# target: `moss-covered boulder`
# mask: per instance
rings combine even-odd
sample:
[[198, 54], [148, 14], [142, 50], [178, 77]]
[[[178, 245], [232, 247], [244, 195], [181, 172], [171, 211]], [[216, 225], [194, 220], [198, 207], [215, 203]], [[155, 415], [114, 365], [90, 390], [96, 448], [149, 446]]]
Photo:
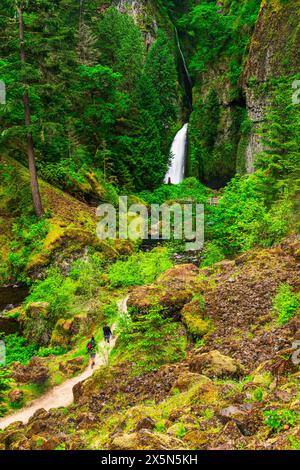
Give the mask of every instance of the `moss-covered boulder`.
[[189, 367], [192, 372], [196, 372], [200, 374], [203, 374], [209, 377], [238, 377], [242, 375], [244, 371], [243, 366], [237, 361], [229, 357], [222, 354], [219, 351], [215, 350], [207, 353], [201, 353], [193, 355], [190, 361]]
[[44, 360], [38, 357], [33, 357], [27, 366], [19, 363], [15, 363], [13, 367], [12, 377], [19, 383], [30, 383], [41, 384], [47, 381], [50, 375], [49, 370]]
[[50, 343], [52, 347], [59, 346], [63, 346], [63, 347], [71, 345], [74, 340], [80, 335], [84, 336], [89, 335], [92, 331], [92, 318], [88, 316], [82, 315], [77, 315], [70, 319], [59, 319], [56, 324], [52, 333]]
[[192, 301], [184, 306], [181, 313], [182, 317], [182, 321], [186, 327], [188, 332], [191, 334], [194, 339], [199, 339], [206, 335], [212, 328], [212, 323], [209, 318], [205, 317], [204, 306], [204, 299], [200, 298]]
[[203, 281], [200, 280], [198, 276], [200, 271], [195, 265], [192, 264], [176, 265], [160, 276], [156, 282], [149, 286], [142, 286], [134, 288], [129, 297], [127, 305], [133, 313], [139, 313], [146, 314], [153, 305], [158, 304], [168, 312], [172, 316], [180, 318], [182, 308], [191, 301], [195, 293], [203, 291], [204, 287]]
[[181, 392], [187, 391], [188, 390], [192, 387], [197, 384], [201, 384], [210, 383], [211, 381], [209, 378], [203, 375], [185, 370], [186, 371], [182, 371], [174, 384], [172, 388], [173, 391], [178, 390]]
[[181, 440], [174, 437], [159, 433], [155, 433], [148, 430], [143, 429], [139, 431], [132, 433], [126, 433], [118, 435], [112, 438], [108, 448], [112, 450], [182, 450], [186, 449], [186, 445]]
[[50, 304], [47, 302], [35, 302], [28, 305], [25, 312], [21, 317], [21, 322], [24, 330], [24, 334], [28, 341], [34, 343], [38, 344], [40, 346], [46, 346], [49, 344], [51, 336], [51, 324], [49, 316], [50, 312]]
[[67, 376], [71, 377], [79, 373], [83, 370], [85, 366], [84, 362], [83, 357], [76, 357], [78, 358], [71, 359], [66, 362], [61, 362], [59, 365], [59, 370], [64, 374]]

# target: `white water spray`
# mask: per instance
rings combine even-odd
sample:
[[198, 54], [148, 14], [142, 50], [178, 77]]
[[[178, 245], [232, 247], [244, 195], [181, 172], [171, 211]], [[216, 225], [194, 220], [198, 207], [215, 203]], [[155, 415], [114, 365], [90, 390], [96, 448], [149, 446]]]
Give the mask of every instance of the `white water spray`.
[[185, 176], [186, 149], [187, 149], [188, 124], [186, 123], [182, 128], [176, 135], [171, 148], [171, 153], [172, 159], [170, 167], [165, 177], [164, 183], [178, 184], [182, 182]]

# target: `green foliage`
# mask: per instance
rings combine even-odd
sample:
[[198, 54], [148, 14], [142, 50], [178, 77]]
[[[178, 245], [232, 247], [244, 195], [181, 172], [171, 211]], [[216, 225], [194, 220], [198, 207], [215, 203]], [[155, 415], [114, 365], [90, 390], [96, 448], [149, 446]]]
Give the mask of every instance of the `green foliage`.
[[201, 267], [207, 267], [211, 266], [215, 263], [222, 261], [225, 257], [223, 252], [216, 242], [210, 242], [205, 245], [204, 252], [204, 258], [201, 264]]
[[180, 439], [184, 438], [187, 432], [187, 430], [183, 423], [177, 423], [176, 432], [176, 437]]
[[293, 103], [291, 98], [292, 82], [300, 77], [295, 75], [294, 77], [273, 83], [271, 98], [271, 103], [268, 107], [264, 123], [261, 129], [261, 134], [266, 150], [261, 154], [257, 160], [257, 167], [261, 169], [265, 178], [265, 191], [270, 201], [278, 197], [288, 190], [291, 194], [294, 191], [299, 191], [300, 179], [300, 106]]
[[253, 393], [253, 397], [255, 401], [259, 402], [263, 401], [263, 389], [259, 387], [255, 389]]
[[103, 259], [96, 254], [93, 254], [84, 259], [79, 259], [73, 262], [69, 275], [71, 279], [75, 281], [77, 286], [76, 293], [78, 295], [83, 295], [88, 298], [90, 298], [94, 296], [101, 285], [102, 284], [100, 276], [103, 270]]
[[9, 365], [15, 362], [19, 362], [22, 364], [26, 364], [30, 361], [33, 356], [45, 357], [52, 356], [58, 356], [64, 354], [66, 351], [66, 349], [62, 347], [47, 348], [45, 347], [40, 348], [34, 343], [29, 344], [26, 339], [18, 334], [3, 335], [3, 339], [5, 343], [6, 351], [6, 364]]
[[242, 70], [241, 65], [241, 61], [249, 43], [250, 37], [255, 24], [261, 3], [260, 0], [233, 1], [225, 2], [221, 5], [209, 0], [201, 0], [195, 7], [192, 3], [190, 10], [178, 22], [179, 27], [183, 30], [188, 32], [190, 39], [194, 46], [195, 52], [191, 60], [190, 68], [194, 74], [203, 72], [207, 70], [208, 66], [221, 56], [229, 57], [229, 77], [232, 82], [236, 83]]
[[179, 22], [180, 27], [188, 31], [189, 35], [196, 38], [197, 47], [196, 52], [191, 62], [191, 70], [198, 73], [207, 70], [207, 64], [208, 64], [215, 59], [224, 47], [230, 36], [232, 27], [232, 21], [230, 16], [220, 14], [220, 7], [215, 3], [208, 1], [202, 1], [200, 5], [195, 6], [190, 13], [182, 18]]
[[199, 203], [206, 203], [208, 197], [211, 193], [209, 189], [198, 181], [196, 178], [186, 178], [183, 182], [177, 185], [167, 185], [165, 184], [159, 187], [152, 192], [148, 191], [139, 192], [138, 196], [147, 203], [152, 204], [158, 204], [160, 205], [168, 201], [173, 201], [180, 202], [191, 201]]
[[35, 253], [40, 251], [43, 241], [49, 230], [49, 220], [45, 217], [38, 219], [33, 215], [24, 215], [19, 217], [13, 226], [12, 230], [14, 235], [14, 239], [11, 243], [11, 251], [8, 258], [11, 270], [15, 278], [20, 281], [27, 281], [24, 277], [23, 272], [31, 256]]
[[108, 324], [113, 324], [118, 316], [119, 312], [118, 311], [118, 306], [116, 302], [111, 302], [107, 304], [104, 304], [102, 307], [103, 314], [104, 312], [105, 322]]
[[300, 423], [300, 414], [299, 412], [287, 409], [282, 409], [280, 410], [270, 410], [263, 413], [265, 417], [265, 423], [274, 433], [280, 432], [285, 429], [289, 429], [290, 427], [294, 427]]
[[46, 279], [36, 282], [33, 286], [29, 295], [26, 300], [26, 305], [35, 302], [47, 302], [50, 304], [49, 321], [53, 327], [57, 320], [67, 315], [73, 303], [76, 289], [76, 283], [70, 278], [65, 278], [56, 267], [49, 270], [49, 271]]
[[27, 364], [33, 356], [37, 355], [38, 349], [37, 344], [28, 344], [25, 338], [17, 334], [11, 334], [4, 337], [6, 349], [6, 364], [9, 365], [15, 362], [19, 362], [23, 364]]
[[217, 207], [210, 209], [209, 220], [208, 235], [209, 239], [215, 240], [218, 245], [225, 254], [232, 254], [250, 249], [256, 245], [268, 247], [281, 240], [288, 232], [292, 215], [292, 210], [290, 198], [288, 194], [283, 194], [282, 198], [273, 206], [270, 209], [267, 204], [262, 175], [259, 172], [249, 176], [236, 177], [229, 183], [225, 189]]
[[279, 325], [283, 326], [295, 315], [300, 308], [300, 294], [294, 294], [290, 285], [286, 284], [281, 284], [278, 289], [275, 297], [273, 301], [273, 310], [277, 316]]
[[43, 347], [39, 348], [36, 355], [40, 357], [59, 356], [64, 354], [67, 352], [67, 348], [65, 348], [61, 346], [56, 346], [54, 347]]
[[0, 5], [1, 29], [6, 40], [0, 47], [0, 75], [7, 87], [7, 105], [0, 108], [1, 126], [1, 143], [6, 152], [25, 163], [26, 159], [24, 142], [26, 135], [22, 105], [22, 95], [25, 88], [28, 92], [31, 106], [31, 129], [34, 139], [38, 171], [47, 180], [74, 194], [87, 195], [94, 190], [89, 184], [90, 168], [100, 185], [113, 184], [128, 190], [152, 188], [161, 183], [169, 161], [169, 149], [178, 115], [177, 102], [177, 72], [172, 41], [159, 29], [157, 37], [147, 54], [141, 31], [130, 15], [119, 12], [114, 6], [99, 12], [99, 1], [79, 2], [42, 0], [38, 2], [27, 2], [23, 4], [26, 48], [26, 63], [22, 64], [19, 57], [18, 28], [14, 3], [8, 0]]
[[135, 373], [142, 373], [149, 372], [158, 368], [164, 363], [177, 361], [183, 358], [185, 346], [185, 338], [179, 334], [179, 325], [166, 316], [162, 308], [154, 305], [146, 315], [135, 316], [134, 320], [130, 317], [127, 318], [127, 322], [123, 322], [123, 326], [120, 336], [122, 347], [125, 347], [130, 356], [130, 360], [134, 360], [134, 369]]
[[5, 396], [7, 392], [10, 388], [10, 385], [11, 381], [9, 371], [5, 368], [0, 368], [0, 418], [7, 411], [7, 407], [5, 405]]
[[164, 248], [157, 248], [148, 253], [140, 252], [129, 257], [127, 261], [118, 261], [109, 268], [108, 275], [110, 286], [115, 287], [141, 285], [152, 283], [159, 275], [171, 267], [172, 263], [169, 258], [168, 250]]
[[[193, 96], [193, 111], [191, 115], [189, 131], [190, 143], [189, 174], [199, 176], [201, 180], [212, 187], [217, 188], [225, 185], [234, 175], [236, 171], [237, 155], [241, 152], [240, 139], [246, 134], [242, 124], [246, 119], [240, 83], [249, 44], [261, 3], [261, 0], [228, 1], [220, 3], [207, 0], [200, 0], [195, 7], [193, 1], [188, 12], [178, 21], [178, 25], [184, 35], [188, 34], [190, 58], [189, 69], [194, 79], [195, 85]], [[226, 83], [226, 95], [230, 101], [230, 110], [224, 105], [224, 87]], [[227, 137], [222, 138], [224, 131]]]

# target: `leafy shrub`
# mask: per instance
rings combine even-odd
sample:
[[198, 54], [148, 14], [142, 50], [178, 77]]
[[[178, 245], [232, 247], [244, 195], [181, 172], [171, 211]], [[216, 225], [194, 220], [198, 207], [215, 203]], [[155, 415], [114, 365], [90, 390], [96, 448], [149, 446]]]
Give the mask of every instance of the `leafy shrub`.
[[4, 416], [2, 415], [7, 411], [7, 407], [4, 405], [5, 399], [5, 395], [10, 388], [10, 384], [11, 380], [9, 377], [9, 371], [6, 369], [0, 369], [0, 416]]
[[53, 347], [45, 347], [39, 348], [38, 353], [37, 351], [37, 356], [41, 357], [58, 356], [62, 355], [66, 353], [68, 349], [61, 346], [57, 346]]
[[114, 287], [141, 285], [147, 284], [152, 282], [162, 273], [171, 267], [172, 263], [169, 258], [169, 253], [167, 249], [163, 248], [157, 248], [148, 253], [144, 253], [140, 252], [129, 257], [127, 261], [119, 261], [112, 265], [108, 272], [108, 276], [111, 286]]
[[223, 260], [225, 257], [223, 252], [221, 248], [214, 242], [211, 242], [207, 243], [204, 249], [204, 259], [201, 265], [203, 267], [208, 267], [213, 265], [213, 264]]
[[185, 337], [180, 334], [180, 328], [178, 324], [165, 316], [162, 308], [154, 305], [147, 315], [136, 317], [134, 321], [129, 316], [126, 323], [123, 321], [121, 329], [120, 340], [122, 345], [130, 355], [131, 360], [134, 360], [135, 365], [134, 370], [137, 373], [143, 373], [152, 371], [165, 363], [178, 361], [183, 358], [186, 344]]
[[279, 410], [270, 410], [263, 413], [265, 417], [265, 424], [274, 432], [279, 432], [290, 427], [294, 427], [300, 423], [300, 413], [292, 410], [284, 409]]
[[201, 203], [205, 203], [207, 199], [211, 192], [208, 188], [201, 183], [195, 178], [191, 177], [192, 178], [187, 178], [181, 183], [177, 185], [167, 185], [165, 184], [160, 186], [152, 192], [148, 191], [144, 191], [139, 193], [138, 195], [141, 199], [150, 204], [162, 204], [168, 201], [183, 201], [187, 200], [196, 202]]
[[235, 177], [226, 187], [221, 198], [218, 206], [208, 214], [209, 220], [208, 235], [210, 240], [216, 241], [225, 254], [232, 254], [248, 250], [257, 245], [271, 247], [274, 243], [278, 242], [288, 233], [291, 216], [291, 206], [288, 193], [273, 206], [270, 210], [268, 206], [267, 196], [264, 192], [264, 189], [267, 184], [261, 172], [256, 172], [255, 174], [241, 177]]
[[41, 281], [37, 281], [34, 285], [29, 296], [26, 298], [26, 305], [35, 302], [48, 302], [50, 305], [50, 313], [49, 318], [52, 325], [60, 318], [63, 318], [67, 313], [73, 304], [76, 288], [75, 282], [70, 278], [65, 278], [56, 267], [52, 269], [49, 270], [47, 278]]
[[10, 247], [11, 251], [8, 258], [12, 272], [16, 279], [20, 281], [27, 281], [23, 274], [24, 269], [33, 253], [40, 251], [42, 245], [42, 241], [46, 236], [49, 230], [49, 220], [45, 217], [38, 219], [32, 215], [23, 215], [22, 217], [18, 218], [16, 223], [13, 226], [14, 239], [11, 243]]
[[27, 364], [34, 355], [37, 355], [38, 349], [37, 344], [28, 344], [25, 338], [17, 334], [11, 334], [4, 337], [6, 349], [6, 364], [9, 365], [14, 362], [19, 362], [23, 364]]
[[297, 311], [300, 307], [300, 294], [294, 294], [289, 284], [281, 284], [278, 289], [277, 293], [273, 301], [273, 309], [277, 316], [279, 325], [284, 325], [295, 315]]
[[12, 334], [3, 336], [6, 348], [6, 364], [9, 365], [15, 362], [19, 362], [22, 364], [28, 364], [33, 356], [46, 357], [53, 355], [57, 356], [63, 354], [67, 351], [66, 348], [60, 347], [49, 348], [45, 347], [40, 348], [34, 343], [29, 344], [26, 339], [18, 334]]
[[97, 290], [101, 285], [101, 280], [100, 275], [103, 269], [103, 260], [99, 256], [95, 255], [91, 255], [86, 259], [79, 259], [73, 262], [70, 272], [70, 278], [75, 281], [76, 281], [77, 285], [76, 293], [91, 298], [95, 294]]
[[176, 437], [180, 439], [184, 438], [187, 432], [187, 430], [183, 423], [178, 423], [176, 427]]
[[261, 402], [263, 399], [263, 389], [259, 387], [258, 388], [254, 390], [253, 395], [253, 399], [256, 401]]

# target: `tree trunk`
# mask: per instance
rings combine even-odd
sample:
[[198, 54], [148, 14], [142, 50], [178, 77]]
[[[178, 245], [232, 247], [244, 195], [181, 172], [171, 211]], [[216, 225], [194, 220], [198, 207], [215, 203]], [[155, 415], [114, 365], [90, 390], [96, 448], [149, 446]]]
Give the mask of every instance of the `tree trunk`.
[[[27, 140], [28, 158], [28, 162], [30, 177], [33, 204], [36, 215], [38, 218], [42, 217], [44, 213], [41, 200], [38, 181], [36, 169], [33, 137], [31, 131], [28, 129]], [[24, 41], [24, 24], [23, 17], [22, 6], [17, 6], [18, 17], [19, 21], [19, 32], [20, 50], [20, 54], [21, 62], [25, 63], [26, 59]], [[30, 109], [29, 96], [26, 90], [23, 95], [23, 101], [25, 121], [25, 125], [29, 129], [31, 122], [31, 116]]]

